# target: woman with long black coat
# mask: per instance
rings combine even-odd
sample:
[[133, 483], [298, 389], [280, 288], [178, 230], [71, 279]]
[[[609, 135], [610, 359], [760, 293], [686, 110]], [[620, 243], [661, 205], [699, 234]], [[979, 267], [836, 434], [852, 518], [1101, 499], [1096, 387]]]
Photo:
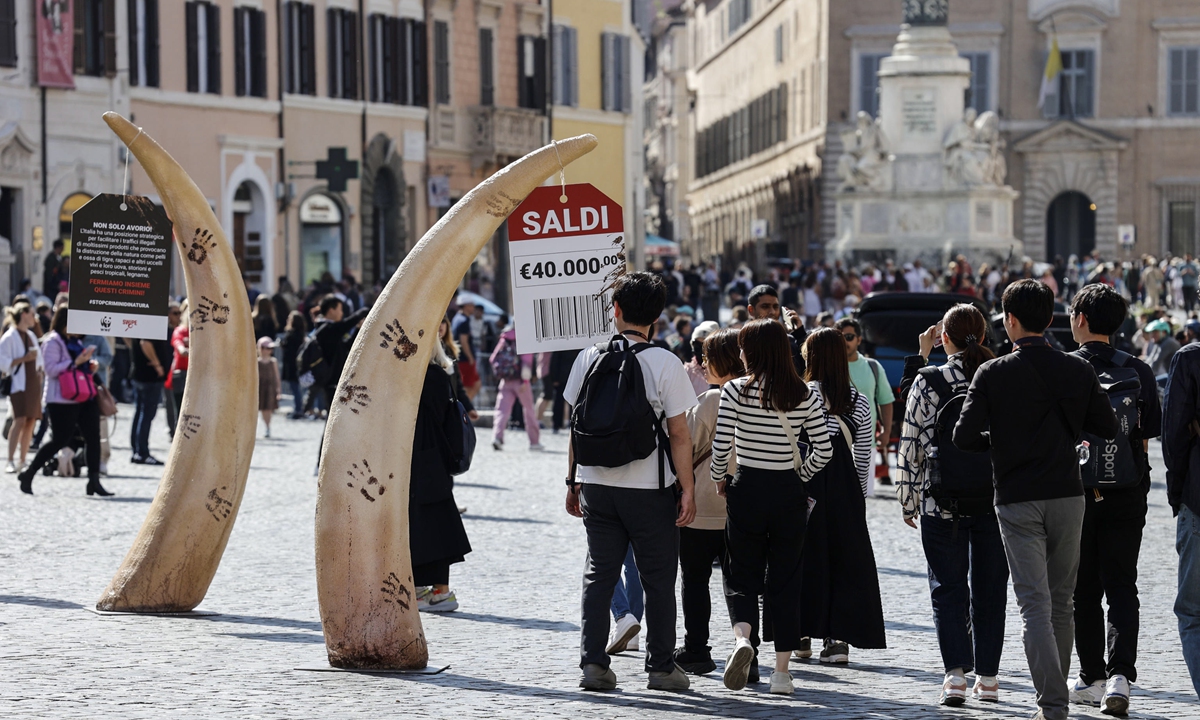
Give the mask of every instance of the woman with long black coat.
[[409, 515], [411, 560], [419, 610], [429, 612], [450, 612], [458, 608], [456, 596], [449, 586], [450, 565], [464, 561], [471, 548], [453, 492], [453, 477], [450, 472], [450, 448], [444, 429], [448, 414], [459, 413], [453, 380], [454, 364], [439, 341], [435, 346], [425, 378], [414, 433], [411, 469]]
[[[849, 647], [877, 649], [886, 648], [882, 605], [876, 565], [866, 520], [865, 487], [870, 474], [873, 427], [868, 399], [853, 387], [846, 362], [846, 347], [840, 331], [824, 327], [809, 335], [805, 341], [806, 377], [810, 390], [822, 400], [833, 445], [833, 458], [807, 483], [809, 497], [815, 500], [809, 515], [801, 568], [803, 593], [801, 602], [800, 629], [805, 636], [824, 640], [819, 661], [839, 664], [848, 662]], [[799, 657], [811, 657], [811, 643], [807, 643], [795, 654]]]

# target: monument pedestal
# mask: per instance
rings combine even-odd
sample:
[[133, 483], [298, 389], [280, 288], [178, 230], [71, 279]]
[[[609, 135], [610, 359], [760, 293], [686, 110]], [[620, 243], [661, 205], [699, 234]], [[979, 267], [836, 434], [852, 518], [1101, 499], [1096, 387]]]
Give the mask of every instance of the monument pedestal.
[[837, 193], [837, 235], [826, 247], [826, 256], [853, 262], [893, 260], [900, 264], [918, 259], [932, 267], [942, 267], [960, 253], [975, 262], [1002, 262], [1009, 256], [1021, 258], [1024, 245], [1013, 236], [1013, 203], [1019, 194], [1005, 183], [1004, 147], [995, 113], [985, 113], [977, 118], [973, 109], [964, 110], [964, 94], [970, 83], [970, 62], [961, 57], [945, 24], [903, 24], [891, 56], [880, 61], [880, 114], [873, 124], [864, 112], [842, 136], [845, 147], [837, 168], [843, 182]]

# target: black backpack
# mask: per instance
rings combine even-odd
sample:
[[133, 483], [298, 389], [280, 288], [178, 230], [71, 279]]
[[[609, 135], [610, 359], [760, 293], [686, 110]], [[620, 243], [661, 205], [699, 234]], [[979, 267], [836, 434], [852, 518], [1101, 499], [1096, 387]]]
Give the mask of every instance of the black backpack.
[[316, 385], [323, 388], [327, 383], [331, 374], [331, 365], [324, 357], [323, 350], [318, 342], [315, 330], [305, 338], [297, 354], [297, 380], [303, 389]]
[[657, 449], [659, 453], [659, 472], [660, 488], [665, 487], [664, 459], [674, 467], [668, 452], [669, 443], [662, 426], [663, 417], [656, 414], [646, 395], [644, 380], [638, 354], [655, 346], [647, 344], [632, 345], [624, 336], [616, 336], [604, 346], [598, 345], [600, 354], [585, 374], [577, 400], [572, 410], [572, 437], [575, 465], [618, 467], [649, 457]]
[[972, 453], [961, 450], [953, 443], [952, 436], [966, 398], [966, 390], [956, 393], [944, 376], [941, 367], [926, 367], [918, 372], [938, 395], [939, 402], [935, 418], [933, 442], [937, 450], [939, 474], [931, 481], [929, 493], [940, 509], [956, 516], [986, 515], [992, 511], [994, 498], [993, 471], [989, 453]]
[[1108, 439], [1084, 432], [1081, 438], [1089, 443], [1091, 457], [1079, 468], [1085, 489], [1127, 488], [1138, 485], [1143, 481], [1145, 468], [1140, 436], [1141, 380], [1135, 368], [1130, 365], [1131, 354], [1115, 350], [1111, 361], [1106, 361], [1084, 345], [1073, 353], [1091, 363], [1097, 374], [1101, 387], [1106, 393], [1118, 421], [1118, 432], [1115, 438]]

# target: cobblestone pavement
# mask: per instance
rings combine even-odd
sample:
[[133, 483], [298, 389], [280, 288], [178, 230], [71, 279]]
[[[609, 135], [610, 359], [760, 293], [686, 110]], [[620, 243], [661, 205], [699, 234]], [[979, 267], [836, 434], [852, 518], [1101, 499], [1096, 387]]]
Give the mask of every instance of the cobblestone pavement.
[[[12, 475], [0, 480], [0, 717], [127, 718], [210, 717], [267, 718], [382, 717], [416, 713], [429, 718], [538, 717], [600, 718], [681, 716], [847, 718], [1028, 718], [1036, 708], [1019, 641], [1019, 618], [1011, 598], [1002, 674], [1003, 704], [988, 708], [971, 703], [956, 712], [935, 706], [941, 675], [919, 535], [902, 524], [894, 500], [876, 499], [867, 504], [884, 597], [889, 650], [852, 652], [849, 667], [793, 662], [798, 693], [791, 697], [770, 696], [765, 683], [736, 694], [725, 689], [717, 673], [694, 679], [691, 692], [676, 695], [646, 691], [641, 653], [613, 659], [621, 689], [605, 695], [577, 691], [580, 575], [584, 556], [583, 529], [561, 509], [566, 438], [545, 433], [546, 454], [529, 453], [522, 433], [510, 433], [506, 451], [495, 453], [482, 436], [476, 467], [457, 483], [474, 552], [451, 572], [462, 611], [439, 617], [423, 616], [432, 656], [451, 667], [437, 676], [384, 676], [296, 671], [297, 666], [325, 664], [313, 569], [314, 465], [319, 424], [276, 420], [273, 439], [259, 439], [245, 499], [222, 564], [201, 607], [221, 614], [204, 618], [102, 617], [88, 612], [132, 543], [153, 495], [159, 472], [128, 463], [129, 406], [122, 409], [107, 486], [119, 494], [111, 500], [86, 499], [82, 481], [37, 477], [34, 497], [22, 496]], [[1200, 713], [1182, 658], [1172, 609], [1176, 574], [1174, 528], [1158, 471], [1141, 558], [1142, 624], [1138, 685], [1134, 691], [1134, 716], [1149, 718], [1197, 718]], [[718, 662], [729, 649], [727, 619], [718, 611], [711, 622]], [[151, 444], [160, 458], [168, 451], [160, 416]], [[1097, 711], [1072, 708], [1075, 717], [1101, 717]]]

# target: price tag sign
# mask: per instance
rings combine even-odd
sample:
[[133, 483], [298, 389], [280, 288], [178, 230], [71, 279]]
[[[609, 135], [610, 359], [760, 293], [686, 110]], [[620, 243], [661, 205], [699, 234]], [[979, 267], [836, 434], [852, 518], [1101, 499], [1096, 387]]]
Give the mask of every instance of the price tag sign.
[[565, 187], [557, 186], [538, 187], [508, 218], [511, 281], [517, 349], [521, 354], [580, 349], [609, 338], [615, 333], [611, 307], [611, 286], [626, 270], [622, 207], [590, 184], [572, 184]]
[[172, 224], [163, 209], [144, 197], [102, 193], [73, 213], [68, 324], [69, 334], [106, 335], [157, 340], [167, 339], [168, 328], [167, 318], [172, 250]]

